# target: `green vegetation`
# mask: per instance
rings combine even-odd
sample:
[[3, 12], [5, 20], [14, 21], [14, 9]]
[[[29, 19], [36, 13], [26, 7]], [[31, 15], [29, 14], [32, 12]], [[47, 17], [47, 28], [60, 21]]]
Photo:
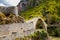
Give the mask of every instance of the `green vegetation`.
[[60, 1], [58, 0], [40, 0], [40, 4], [39, 5], [34, 7], [34, 8], [29, 9], [26, 11], [21, 12], [20, 15], [21, 16], [27, 20], [28, 20], [34, 17], [40, 16], [41, 17], [46, 21], [47, 21], [48, 25], [49, 23], [53, 24], [57, 22], [58, 21], [60, 21]]
[[[4, 13], [0, 12], [0, 24], [19, 23], [19, 22], [24, 22], [24, 19], [28, 20], [34, 18], [34, 17], [38, 17], [38, 16], [42, 17], [46, 21], [46, 23], [48, 23], [48, 24], [56, 24], [57, 23], [60, 22], [60, 0], [39, 0], [40, 3], [37, 6], [34, 7], [34, 5], [33, 5], [33, 7], [32, 7], [28, 4], [27, 8], [30, 8], [27, 11], [23, 11], [23, 12], [19, 13], [20, 16], [16, 17], [16, 15], [13, 14], [8, 15], [7, 17]], [[48, 39], [47, 34], [44, 30], [41, 31], [41, 30], [37, 31], [33, 34], [32, 35], [24, 38], [21, 38], [22, 40], [28, 40], [31, 39], [31, 40], [45, 40], [45, 39]], [[57, 37], [60, 37], [60, 30], [57, 30], [57, 28], [55, 27], [48, 28], [48, 32], [51, 36], [57, 36]], [[33, 0], [34, 1], [30, 0], [30, 2], [27, 3], [31, 3], [32, 2], [33, 4], [35, 4], [36, 0]], [[40, 26], [40, 24], [37, 25], [38, 27], [37, 29], [40, 29], [41, 28], [42, 29], [42, 27]], [[20, 38], [17, 38], [15, 40], [20, 40]], [[21, 17], [23, 17], [22, 19]], [[22, 16], [20, 17], [20, 16]], [[25, 18], [23, 19], [23, 18]]]
[[30, 35], [31, 36], [26, 36], [23, 38], [17, 38], [14, 40], [44, 40], [48, 39], [48, 37], [46, 31], [42, 30], [37, 30], [39, 31], [35, 31], [35, 33]]
[[57, 26], [53, 27], [48, 27], [48, 32], [50, 36], [60, 37], [60, 31], [59, 27], [55, 27]]
[[[39, 0], [40, 4], [27, 10], [28, 11], [24, 11], [18, 14], [27, 20], [32, 19], [32, 18], [40, 16], [41, 17], [45, 20], [47, 24], [51, 25], [60, 23], [60, 0]], [[58, 29], [55, 27], [51, 28], [48, 28], [48, 33], [52, 36], [54, 36], [59, 37], [60, 35], [60, 30], [56, 30]], [[35, 37], [38, 35], [34, 34], [33, 38], [37, 38]], [[38, 29], [42, 27], [38, 24], [37, 27], [38, 25]], [[34, 1], [33, 0], [33, 2], [34, 2]], [[38, 36], [38, 38], [39, 38], [39, 37]], [[54, 40], [55, 40], [55, 39], [54, 38]]]
[[39, 30], [37, 31], [32, 35], [31, 36], [33, 40], [44, 40], [48, 39], [48, 37], [46, 31], [42, 30]]

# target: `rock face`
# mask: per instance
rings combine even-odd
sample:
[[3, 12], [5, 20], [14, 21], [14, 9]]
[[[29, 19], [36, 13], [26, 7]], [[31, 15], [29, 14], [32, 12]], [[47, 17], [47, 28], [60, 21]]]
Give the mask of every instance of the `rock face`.
[[22, 11], [24, 11], [32, 7], [34, 7], [38, 5], [40, 3], [39, 0], [21, 0], [19, 4], [18, 3], [18, 8], [19, 12]]
[[[0, 36], [6, 35], [13, 34], [16, 32], [16, 33], [20, 33], [20, 37], [22, 32], [24, 34], [25, 31], [27, 33], [28, 30], [32, 30], [31, 31], [35, 28], [32, 27], [33, 25], [29, 23], [14, 23], [12, 24], [0, 25]], [[5, 28], [4, 29], [4, 27], [5, 27]], [[3, 29], [5, 30], [2, 30]]]
[[18, 15], [18, 8], [15, 6], [10, 7], [6, 7], [0, 6], [0, 12], [2, 12], [6, 14], [10, 14], [11, 13], [16, 15], [17, 17]]
[[[24, 37], [24, 36], [29, 36], [29, 35], [34, 33], [34, 28], [33, 28], [33, 24], [30, 24], [30, 23], [13, 23], [13, 24], [8, 24], [8, 25], [0, 25], [0, 40], [6, 40], [6, 37], [8, 40], [14, 40], [15, 38]], [[3, 31], [2, 29], [4, 29]], [[6, 35], [4, 36], [4, 35]], [[5, 28], [4, 28], [5, 27]], [[2, 34], [3, 33], [3, 34]], [[4, 38], [5, 37], [5, 38]]]

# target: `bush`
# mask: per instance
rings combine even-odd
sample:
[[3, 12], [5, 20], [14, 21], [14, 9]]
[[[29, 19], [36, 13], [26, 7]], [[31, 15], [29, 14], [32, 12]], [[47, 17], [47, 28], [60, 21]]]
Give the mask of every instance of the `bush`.
[[31, 34], [32, 39], [35, 40], [46, 40], [48, 37], [46, 32], [44, 31], [36, 31], [32, 36]]
[[60, 37], [60, 30], [54, 30], [55, 35], [53, 36]]
[[49, 27], [48, 30], [49, 35], [51, 36], [60, 37], [60, 30], [57, 30], [57, 27]]

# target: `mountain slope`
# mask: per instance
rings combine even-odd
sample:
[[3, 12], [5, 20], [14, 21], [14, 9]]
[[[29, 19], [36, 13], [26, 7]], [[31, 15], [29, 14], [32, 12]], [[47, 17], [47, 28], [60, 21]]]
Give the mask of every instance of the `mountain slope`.
[[20, 13], [20, 16], [24, 17], [27, 21], [28, 20], [34, 17], [36, 17], [38, 16], [42, 17], [46, 19], [46, 17], [47, 15], [50, 20], [49, 16], [53, 18], [52, 19], [54, 18], [55, 21], [56, 19], [60, 21], [60, 11], [59, 13], [60, 9], [60, 1], [58, 0], [49, 0], [47, 1], [44, 3], [44, 2], [33, 8], [29, 9], [26, 11]]

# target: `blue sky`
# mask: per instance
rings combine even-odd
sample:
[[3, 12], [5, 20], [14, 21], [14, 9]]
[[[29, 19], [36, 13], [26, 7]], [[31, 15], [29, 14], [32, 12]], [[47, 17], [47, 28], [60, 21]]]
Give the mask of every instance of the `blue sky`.
[[19, 5], [17, 4], [21, 1], [19, 0], [0, 0], [0, 6], [14, 6]]

